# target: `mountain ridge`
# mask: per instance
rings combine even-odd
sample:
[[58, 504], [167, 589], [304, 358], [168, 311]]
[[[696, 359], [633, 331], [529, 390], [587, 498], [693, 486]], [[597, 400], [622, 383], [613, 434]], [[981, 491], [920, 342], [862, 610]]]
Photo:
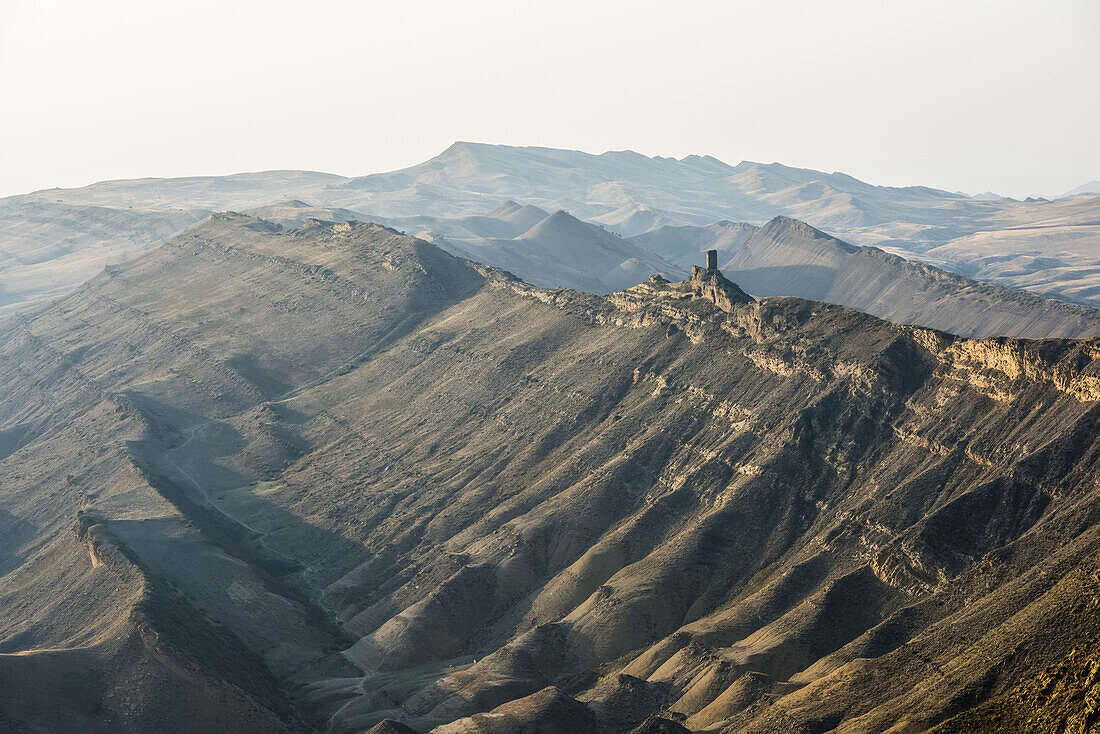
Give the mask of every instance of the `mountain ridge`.
[[[80, 189], [48, 190], [0, 200], [0, 219], [18, 219], [21, 207], [96, 206], [156, 212], [174, 208], [192, 211], [249, 210], [294, 198], [318, 207], [356, 211], [368, 219], [389, 222], [419, 218], [460, 219], [489, 212], [508, 199], [548, 210], [566, 209], [579, 218], [607, 226], [626, 236], [638, 236], [663, 226], [705, 226], [714, 221], [764, 223], [778, 215], [797, 218], [855, 244], [873, 246], [984, 281], [1090, 305], [1100, 305], [1100, 265], [1095, 244], [1100, 240], [1100, 196], [1080, 196], [1052, 202], [979, 199], [920, 186], [888, 187], [862, 182], [847, 174], [744, 161], [733, 167], [709, 156], [649, 157], [631, 152], [588, 153], [548, 148], [462, 143], [425, 162], [395, 171], [351, 178], [308, 172], [280, 171], [232, 176], [104, 182]], [[0, 246], [19, 251], [42, 246], [42, 234], [23, 232]], [[129, 230], [143, 226], [131, 212], [133, 223], [120, 230], [120, 245], [128, 254], [141, 251], [143, 244]], [[511, 236], [509, 229], [470, 233], [485, 237]]]

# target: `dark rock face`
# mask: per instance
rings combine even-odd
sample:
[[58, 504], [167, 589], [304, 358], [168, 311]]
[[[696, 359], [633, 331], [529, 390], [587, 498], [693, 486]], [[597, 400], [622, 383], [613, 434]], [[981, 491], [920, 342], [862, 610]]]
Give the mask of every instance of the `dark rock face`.
[[[535, 287], [376, 225], [315, 223], [288, 231], [242, 215], [220, 215], [162, 249], [104, 275], [66, 299], [0, 323], [0, 709], [15, 730], [303, 731], [363, 732], [387, 717], [423, 732], [630, 731], [654, 715], [696, 730], [735, 732], [926, 730], [1003, 698], [1060, 661], [1084, 671], [1070, 651], [1100, 634], [1100, 487], [1100, 342], [973, 340], [887, 322], [836, 306], [793, 298], [751, 299], [716, 271], [674, 284], [658, 278], [606, 297]], [[1089, 678], [1066, 672], [1066, 695], [1048, 699], [1057, 712]]]

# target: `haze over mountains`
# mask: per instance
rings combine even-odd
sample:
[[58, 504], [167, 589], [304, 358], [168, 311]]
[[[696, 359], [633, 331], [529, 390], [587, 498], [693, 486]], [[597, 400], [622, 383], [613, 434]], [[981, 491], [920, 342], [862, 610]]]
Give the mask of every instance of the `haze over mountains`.
[[[697, 269], [682, 283], [656, 278], [607, 296], [535, 286], [376, 224], [306, 221], [296, 230], [248, 215], [219, 214], [149, 254], [108, 270], [64, 298], [7, 314], [0, 324], [0, 725], [14, 731], [334, 731], [403, 731], [390, 718], [421, 732], [624, 732], [632, 731], [794, 732], [975, 731], [1013, 711], [1092, 727], [1095, 711], [1071, 704], [1094, 694], [1100, 615], [1100, 347], [1095, 340], [972, 340], [795, 297], [754, 299], [717, 272]], [[818, 243], [820, 268], [878, 257], [786, 219], [757, 230], [730, 258], [804, 239]], [[536, 235], [600, 229], [553, 210], [531, 225], [509, 204], [514, 230], [467, 230], [481, 240], [537, 243]]]
[[[0, 199], [0, 731], [324, 731], [336, 734], [681, 733], [1023, 732], [1016, 721], [1089, 731], [1100, 712], [1075, 703], [1099, 694], [1100, 586], [1100, 198], [1083, 189], [1048, 203], [869, 185], [849, 176], [774, 165], [459, 143], [411, 169], [355, 178], [299, 171], [111, 182]], [[720, 270], [697, 268], [713, 248]]]
[[[350, 217], [393, 224], [413, 233], [434, 227], [428, 220], [459, 222], [436, 227], [443, 236], [459, 231], [459, 238], [513, 238], [523, 233], [463, 229], [462, 221], [484, 216], [511, 200], [550, 212], [560, 210], [624, 236], [658, 257], [674, 254], [648, 236], [663, 229], [670, 242], [682, 225], [710, 227], [719, 222], [762, 224], [778, 216], [795, 218], [852, 244], [875, 246], [986, 282], [1091, 305], [1100, 305], [1100, 196], [1083, 195], [1056, 201], [985, 200], [918, 186], [898, 188], [869, 185], [848, 175], [751, 162], [729, 165], [711, 157], [651, 158], [627, 151], [594, 155], [576, 151], [457, 143], [433, 159], [401, 171], [351, 178], [316, 173], [277, 171], [232, 176], [104, 182], [79, 189], [45, 191], [1, 200], [0, 223], [7, 234], [0, 248], [14, 262], [62, 237], [91, 252], [85, 260], [73, 259], [65, 274], [30, 290], [13, 287], [14, 271], [0, 271], [10, 305], [70, 287], [79, 277], [91, 277], [100, 261], [148, 249], [150, 230], [164, 230], [163, 217], [169, 216], [181, 232], [189, 224], [178, 220], [224, 210], [250, 210], [294, 200], [331, 213], [334, 220]], [[111, 249], [95, 240], [86, 242], [78, 221], [64, 232], [28, 229], [18, 222], [23, 207], [49, 211], [58, 206], [120, 208], [131, 223], [120, 222]], [[153, 225], [142, 222], [142, 211], [188, 213], [157, 214]]]
[[447, 249], [476, 261], [489, 263], [506, 269], [534, 284], [545, 287], [559, 287], [563, 285], [590, 292], [603, 293], [630, 288], [657, 272], [680, 280], [686, 273], [685, 269], [674, 265], [607, 230], [582, 222], [562, 209], [546, 216], [520, 235], [509, 239], [480, 239], [466, 240]]
[[190, 210], [164, 210], [132, 209], [13, 200], [0, 200], [0, 308], [55, 297], [71, 291], [108, 265], [118, 263], [162, 244], [164, 240], [209, 217], [209, 212]]
[[[848, 306], [900, 323], [920, 324], [966, 336], [1008, 335], [1032, 338], [1100, 336], [1100, 310], [1044, 299], [1017, 290], [990, 286], [873, 248], [856, 248], [790, 218], [778, 217], [763, 227], [742, 223], [716, 222], [706, 226], [686, 225], [664, 226], [631, 238], [622, 238], [600, 225], [579, 221], [563, 210], [551, 214], [536, 207], [509, 201], [489, 213], [452, 219], [428, 216], [389, 219], [390, 224], [434, 243], [453, 254], [506, 269], [529, 282], [546, 288], [565, 287], [603, 294], [630, 287], [657, 273], [679, 280], [712, 249], [717, 250], [724, 271], [756, 295], [800, 296]], [[296, 201], [248, 212], [288, 227], [299, 226], [311, 217], [340, 222], [355, 218], [354, 212], [305, 206]]]
[[1100, 195], [1100, 180], [1092, 181], [1077, 187], [1064, 193], [1062, 197], [1068, 197], [1082, 195]]

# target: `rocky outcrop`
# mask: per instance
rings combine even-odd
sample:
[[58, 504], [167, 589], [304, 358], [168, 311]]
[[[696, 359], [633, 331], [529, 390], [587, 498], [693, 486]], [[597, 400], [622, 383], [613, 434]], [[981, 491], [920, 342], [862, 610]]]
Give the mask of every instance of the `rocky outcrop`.
[[693, 294], [710, 301], [723, 311], [730, 312], [737, 305], [754, 302], [753, 298], [740, 289], [737, 285], [729, 280], [717, 269], [710, 269], [692, 266], [692, 272], [688, 284]]
[[1022, 683], [1007, 694], [994, 699], [935, 728], [932, 734], [1025, 734], [1031, 732], [1058, 732], [1062, 734], [1086, 734], [1100, 730], [1100, 640], [1094, 639], [1075, 648], [1065, 658], [1033, 678]]

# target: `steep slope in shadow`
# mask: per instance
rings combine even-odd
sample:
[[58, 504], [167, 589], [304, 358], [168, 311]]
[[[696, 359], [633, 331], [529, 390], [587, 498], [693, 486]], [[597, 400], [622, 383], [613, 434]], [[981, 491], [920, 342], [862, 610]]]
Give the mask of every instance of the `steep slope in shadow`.
[[1024, 292], [985, 284], [921, 263], [910, 261], [875, 248], [849, 245], [796, 220], [778, 216], [762, 228], [725, 263], [725, 270], [749, 292], [762, 296], [787, 295], [837, 303], [901, 323], [917, 324], [969, 336], [1065, 337], [1072, 338], [1100, 336], [1100, 310], [1042, 298]]

